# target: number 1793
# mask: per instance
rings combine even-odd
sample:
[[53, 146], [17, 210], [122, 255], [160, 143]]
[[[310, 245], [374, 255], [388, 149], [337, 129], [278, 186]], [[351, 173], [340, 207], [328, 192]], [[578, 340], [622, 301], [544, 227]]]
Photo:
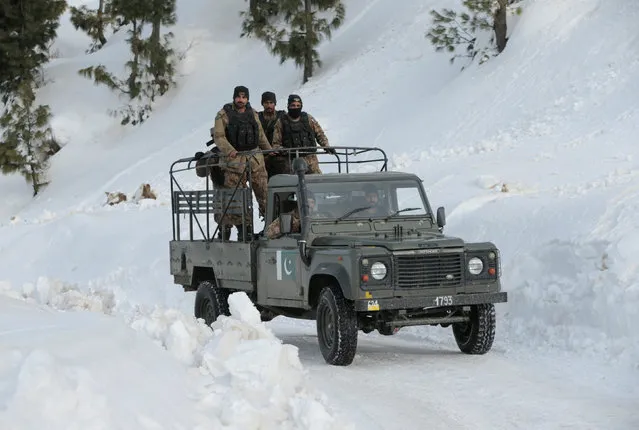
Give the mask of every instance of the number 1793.
[[453, 296], [436, 296], [434, 300], [436, 306], [452, 306], [453, 304]]

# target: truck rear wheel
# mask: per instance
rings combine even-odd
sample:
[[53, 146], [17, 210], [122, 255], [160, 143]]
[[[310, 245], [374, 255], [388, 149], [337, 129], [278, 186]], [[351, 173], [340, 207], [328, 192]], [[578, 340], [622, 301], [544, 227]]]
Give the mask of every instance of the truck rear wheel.
[[470, 321], [462, 323], [456, 323], [452, 324], [454, 337], [458, 346], [461, 351], [467, 354], [479, 355], [487, 353], [491, 348], [495, 337], [496, 317], [494, 304], [482, 304], [471, 306], [470, 317]]
[[215, 281], [203, 281], [198, 286], [195, 301], [194, 311], [195, 317], [204, 319], [205, 323], [209, 326], [221, 315], [230, 316], [228, 301], [229, 291], [217, 287]]
[[357, 318], [353, 303], [345, 299], [340, 288], [333, 286], [327, 286], [321, 291], [317, 309], [316, 323], [320, 350], [326, 362], [333, 365], [351, 365], [356, 352], [358, 331]]

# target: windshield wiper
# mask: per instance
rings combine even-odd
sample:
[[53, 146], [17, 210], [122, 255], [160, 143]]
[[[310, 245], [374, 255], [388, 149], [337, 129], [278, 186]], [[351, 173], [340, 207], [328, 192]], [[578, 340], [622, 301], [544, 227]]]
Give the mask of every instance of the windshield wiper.
[[400, 213], [408, 211], [422, 210], [424, 208], [419, 207], [416, 207], [412, 208], [406, 208], [398, 210], [389, 215], [386, 219], [387, 220], [388, 220], [392, 217], [397, 215]]
[[336, 219], [335, 222], [336, 223], [354, 214], [355, 213], [370, 209], [373, 207], [371, 206], [365, 206], [363, 207], [359, 207], [351, 210]]

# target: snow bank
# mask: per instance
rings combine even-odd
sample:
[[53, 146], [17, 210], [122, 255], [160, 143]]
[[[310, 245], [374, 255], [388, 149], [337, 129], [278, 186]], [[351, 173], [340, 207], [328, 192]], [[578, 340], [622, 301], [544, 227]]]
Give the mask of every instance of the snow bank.
[[[510, 290], [506, 317], [501, 321], [504, 343], [513, 349], [524, 343], [529, 347], [547, 350], [549, 346], [560, 351], [568, 351], [593, 358], [604, 359], [611, 364], [639, 367], [636, 359], [639, 355], [639, 336], [635, 327], [639, 317], [636, 304], [639, 300], [639, 283], [622, 279], [625, 269], [623, 260], [610, 252], [618, 246], [605, 241], [587, 242], [556, 240], [517, 258], [511, 262], [509, 279], [519, 279]], [[532, 278], [531, 272], [538, 275]]]
[[[115, 324], [124, 320], [128, 326], [168, 352], [198, 378], [192, 389], [201, 428], [210, 428], [243, 429], [325, 429], [342, 428], [327, 407], [325, 399], [310, 387], [295, 346], [282, 344], [261, 321], [258, 312], [245, 293], [233, 293], [229, 299], [231, 316], [218, 319], [213, 325], [213, 331], [202, 322], [174, 309], [131, 307], [124, 300], [120, 306], [112, 291], [92, 289], [86, 290], [41, 276], [35, 284], [25, 284], [21, 289], [14, 289], [7, 283], [0, 283], [0, 295], [62, 311], [89, 311], [109, 315]], [[101, 418], [120, 411], [109, 411], [112, 400], [93, 383], [95, 375], [81, 366], [63, 366], [44, 345], [31, 344], [25, 339], [27, 354], [17, 349], [8, 354], [13, 369], [0, 374], [4, 380], [14, 380], [15, 388], [7, 401], [8, 411], [0, 416], [8, 424], [4, 428], [30, 428], [46, 421], [48, 428], [114, 428]], [[138, 422], [125, 424], [126, 429], [140, 424], [142, 428], [162, 428]], [[132, 364], [138, 362], [138, 356], [124, 357]], [[160, 384], [165, 375], [155, 374]], [[54, 393], [54, 404], [47, 400]], [[74, 339], [81, 344], [85, 339]], [[135, 379], [128, 382], [136, 384]]]

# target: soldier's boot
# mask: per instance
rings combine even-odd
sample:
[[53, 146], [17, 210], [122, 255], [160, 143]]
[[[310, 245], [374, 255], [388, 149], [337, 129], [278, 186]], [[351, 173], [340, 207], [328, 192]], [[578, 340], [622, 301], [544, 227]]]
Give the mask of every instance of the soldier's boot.
[[248, 240], [252, 239], [252, 233], [250, 232], [250, 228], [248, 225], [245, 229], [242, 225], [236, 225], [236, 227], [238, 231], [238, 241], [243, 243], [245, 236]]
[[221, 239], [228, 241], [230, 239], [231, 231], [231, 227], [229, 226], [220, 226], [220, 228], [218, 232], [218, 238]]
[[242, 225], [236, 225], [237, 231], [238, 231], [237, 238], [238, 242], [243, 242], [244, 240], [244, 229]]

